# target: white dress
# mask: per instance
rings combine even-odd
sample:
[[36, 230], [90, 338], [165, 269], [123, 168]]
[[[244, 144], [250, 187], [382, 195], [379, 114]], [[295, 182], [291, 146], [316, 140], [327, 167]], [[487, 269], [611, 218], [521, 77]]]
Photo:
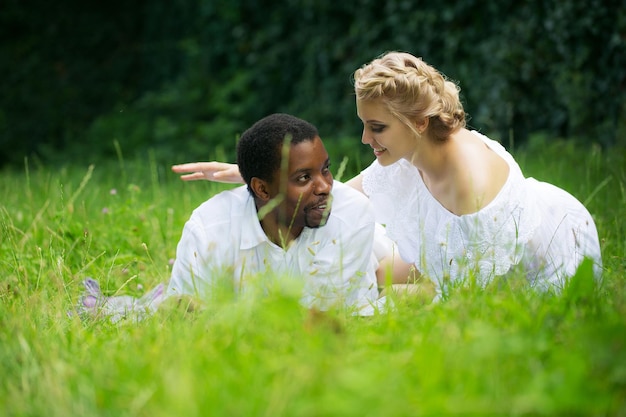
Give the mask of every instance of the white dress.
[[406, 261], [414, 264], [417, 269], [436, 284], [439, 297], [452, 284], [458, 284], [470, 279], [484, 285], [496, 276], [506, 275], [516, 266], [522, 267], [531, 284], [543, 289], [560, 290], [585, 257], [593, 259], [595, 272], [598, 277], [601, 269], [601, 257], [598, 237], [594, 221], [584, 206], [570, 194], [550, 184], [524, 177], [520, 167], [502, 145], [477, 132], [472, 131], [509, 164], [508, 179], [494, 200], [476, 213], [458, 216], [445, 209], [430, 193], [416, 168], [404, 159], [384, 168], [376, 161], [363, 171], [363, 190], [370, 198], [375, 210], [376, 220], [385, 226], [389, 237], [397, 243], [400, 255]]

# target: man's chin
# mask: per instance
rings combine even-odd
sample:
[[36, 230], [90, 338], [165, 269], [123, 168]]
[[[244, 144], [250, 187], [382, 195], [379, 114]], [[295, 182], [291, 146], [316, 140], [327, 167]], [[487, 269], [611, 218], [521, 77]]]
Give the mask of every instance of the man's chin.
[[325, 226], [327, 222], [325, 221], [321, 221], [323, 222], [312, 223], [314, 224], [308, 224], [307, 227], [312, 229], [316, 229]]
[[330, 216], [330, 211], [326, 211], [322, 216], [309, 217], [306, 221], [306, 227], [316, 229], [314, 228], [319, 228], [324, 226], [327, 224], [329, 216]]
[[320, 221], [316, 222], [307, 222], [306, 227], [313, 229], [316, 229], [325, 226], [326, 222], [327, 221]]

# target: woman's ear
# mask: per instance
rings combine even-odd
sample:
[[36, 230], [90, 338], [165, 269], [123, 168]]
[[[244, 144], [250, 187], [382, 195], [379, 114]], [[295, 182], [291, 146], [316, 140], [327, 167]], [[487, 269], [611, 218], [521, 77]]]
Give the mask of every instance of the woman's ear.
[[267, 182], [257, 177], [253, 177], [250, 182], [250, 187], [254, 193], [256, 197], [263, 201], [268, 201], [271, 197], [269, 187]]
[[429, 117], [425, 117], [423, 120], [415, 122], [414, 125], [418, 133], [419, 131], [420, 135], [424, 133], [427, 129], [429, 124]]

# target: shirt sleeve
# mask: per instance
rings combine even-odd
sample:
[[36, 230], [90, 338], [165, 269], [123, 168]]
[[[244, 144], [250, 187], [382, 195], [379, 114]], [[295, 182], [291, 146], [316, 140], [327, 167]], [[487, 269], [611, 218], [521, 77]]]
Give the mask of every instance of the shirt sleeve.
[[187, 222], [183, 229], [182, 235], [177, 247], [176, 257], [167, 291], [167, 296], [182, 295], [190, 295], [204, 298], [210, 291], [215, 277], [224, 274], [223, 268], [224, 262], [228, 255], [225, 251], [228, 247], [213, 237], [226, 235], [213, 227], [208, 228], [199, 220], [199, 216], [194, 215]]

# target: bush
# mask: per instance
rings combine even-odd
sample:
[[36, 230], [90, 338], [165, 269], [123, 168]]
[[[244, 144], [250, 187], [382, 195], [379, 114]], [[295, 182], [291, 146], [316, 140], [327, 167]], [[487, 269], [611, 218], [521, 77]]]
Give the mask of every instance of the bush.
[[163, 147], [165, 155], [173, 149], [203, 160], [218, 146], [231, 156], [237, 135], [256, 120], [272, 112], [291, 112], [316, 124], [325, 138], [358, 135], [361, 126], [355, 116], [350, 76], [355, 69], [387, 50], [404, 50], [423, 57], [461, 85], [471, 125], [504, 140], [522, 144], [531, 133], [544, 132], [554, 136], [580, 138], [607, 146], [626, 141], [626, 72], [626, 19], [617, 0], [546, 1], [521, 3], [510, 0], [487, 2], [465, 0], [447, 4], [393, 0], [382, 3], [366, 0], [349, 3], [303, 0], [274, 3], [250, 0], [125, 3], [115, 1], [95, 6], [69, 0], [53, 7], [41, 0], [38, 8], [15, 0], [6, 2], [0, 17], [0, 54], [7, 57], [0, 64], [0, 163], [22, 161], [25, 154], [38, 153], [48, 158], [54, 154], [105, 155], [112, 152], [115, 139], [129, 152], [144, 152], [147, 147]]

